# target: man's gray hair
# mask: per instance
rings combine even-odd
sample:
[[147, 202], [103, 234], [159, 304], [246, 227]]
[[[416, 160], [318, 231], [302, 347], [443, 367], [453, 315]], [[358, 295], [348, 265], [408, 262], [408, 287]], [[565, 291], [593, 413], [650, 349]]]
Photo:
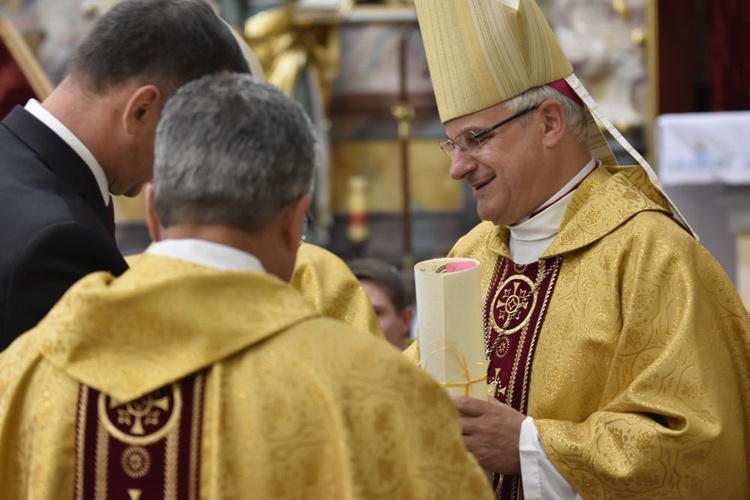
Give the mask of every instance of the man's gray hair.
[[[534, 87], [521, 94], [508, 100], [504, 103], [509, 112], [513, 114], [540, 104], [547, 99], [554, 99], [562, 104], [565, 114], [567, 126], [571, 131], [579, 144], [586, 146], [588, 139], [588, 124], [587, 119], [588, 111], [586, 108], [579, 105], [569, 98], [563, 95], [553, 88], [548, 86], [542, 86], [538, 87]], [[529, 115], [520, 118], [522, 121], [527, 120]]]
[[155, 135], [154, 186], [155, 209], [164, 227], [184, 223], [221, 224], [255, 233], [265, 228], [285, 206], [310, 190], [317, 157], [315, 133], [309, 119], [300, 105], [271, 85], [258, 82], [249, 74], [221, 73], [200, 78], [181, 87], [165, 106]]

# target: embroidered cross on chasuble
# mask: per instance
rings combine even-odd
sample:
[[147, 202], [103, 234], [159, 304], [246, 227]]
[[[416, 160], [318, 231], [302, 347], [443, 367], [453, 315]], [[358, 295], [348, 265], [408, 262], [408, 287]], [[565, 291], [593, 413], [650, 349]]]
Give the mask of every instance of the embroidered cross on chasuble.
[[171, 500], [197, 500], [199, 489], [200, 454], [204, 376], [197, 374], [157, 390], [134, 401], [123, 404], [91, 388], [81, 385], [79, 391], [75, 455], [75, 500], [115, 498], [134, 500], [166, 499]]
[[[490, 395], [524, 414], [527, 412], [528, 394], [533, 358], [539, 334], [558, 275], [562, 257], [548, 259], [525, 265], [520, 265], [507, 258], [500, 257], [497, 261], [487, 296], [484, 313], [484, 336], [488, 366], [488, 384]], [[520, 499], [520, 476], [495, 476], [494, 483], [499, 499]]]

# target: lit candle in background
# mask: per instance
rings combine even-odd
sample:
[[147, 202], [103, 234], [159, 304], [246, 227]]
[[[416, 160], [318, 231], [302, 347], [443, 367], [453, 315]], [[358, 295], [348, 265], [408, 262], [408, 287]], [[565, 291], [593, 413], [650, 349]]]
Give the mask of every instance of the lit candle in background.
[[347, 236], [352, 243], [357, 244], [361, 244], [367, 240], [369, 231], [367, 222], [368, 202], [368, 183], [366, 178], [362, 176], [353, 176], [348, 180], [347, 203], [348, 215], [347, 232]]

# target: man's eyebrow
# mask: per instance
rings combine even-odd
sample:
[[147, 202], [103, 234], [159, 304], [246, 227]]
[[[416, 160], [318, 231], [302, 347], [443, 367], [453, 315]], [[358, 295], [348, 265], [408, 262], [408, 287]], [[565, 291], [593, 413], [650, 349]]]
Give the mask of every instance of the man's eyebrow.
[[[468, 132], [472, 132], [475, 133], [478, 128], [478, 127], [472, 125], [468, 125], [458, 131], [460, 132], [454, 137], [458, 137]], [[447, 136], [447, 133], [444, 137], [448, 140], [452, 140], [451, 138]], [[488, 127], [482, 127], [478, 129], [480, 130], [484, 130]]]

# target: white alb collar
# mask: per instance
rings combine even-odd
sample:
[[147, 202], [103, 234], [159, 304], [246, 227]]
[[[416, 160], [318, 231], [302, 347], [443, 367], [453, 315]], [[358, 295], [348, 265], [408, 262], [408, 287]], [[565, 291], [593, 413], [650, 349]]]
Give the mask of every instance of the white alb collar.
[[253, 255], [235, 248], [216, 243], [198, 239], [167, 239], [152, 244], [146, 249], [146, 253], [153, 255], [159, 255], [182, 260], [224, 271], [243, 270], [266, 272], [260, 261]]
[[[544, 203], [541, 205], [542, 209], [537, 215], [525, 219], [509, 227], [512, 237], [519, 240], [535, 240], [551, 236], [557, 233], [566, 209], [575, 192], [570, 190], [593, 171], [598, 165], [598, 160], [592, 159], [564, 186]], [[571, 191], [558, 199], [557, 198], [567, 192]]]
[[558, 231], [568, 205], [575, 193], [574, 187], [593, 171], [599, 164], [598, 160], [592, 159], [561, 189], [541, 206], [543, 210], [532, 217], [528, 217], [513, 225], [509, 226], [510, 234], [509, 248], [513, 261], [519, 264], [527, 264], [536, 261], [551, 245]]

